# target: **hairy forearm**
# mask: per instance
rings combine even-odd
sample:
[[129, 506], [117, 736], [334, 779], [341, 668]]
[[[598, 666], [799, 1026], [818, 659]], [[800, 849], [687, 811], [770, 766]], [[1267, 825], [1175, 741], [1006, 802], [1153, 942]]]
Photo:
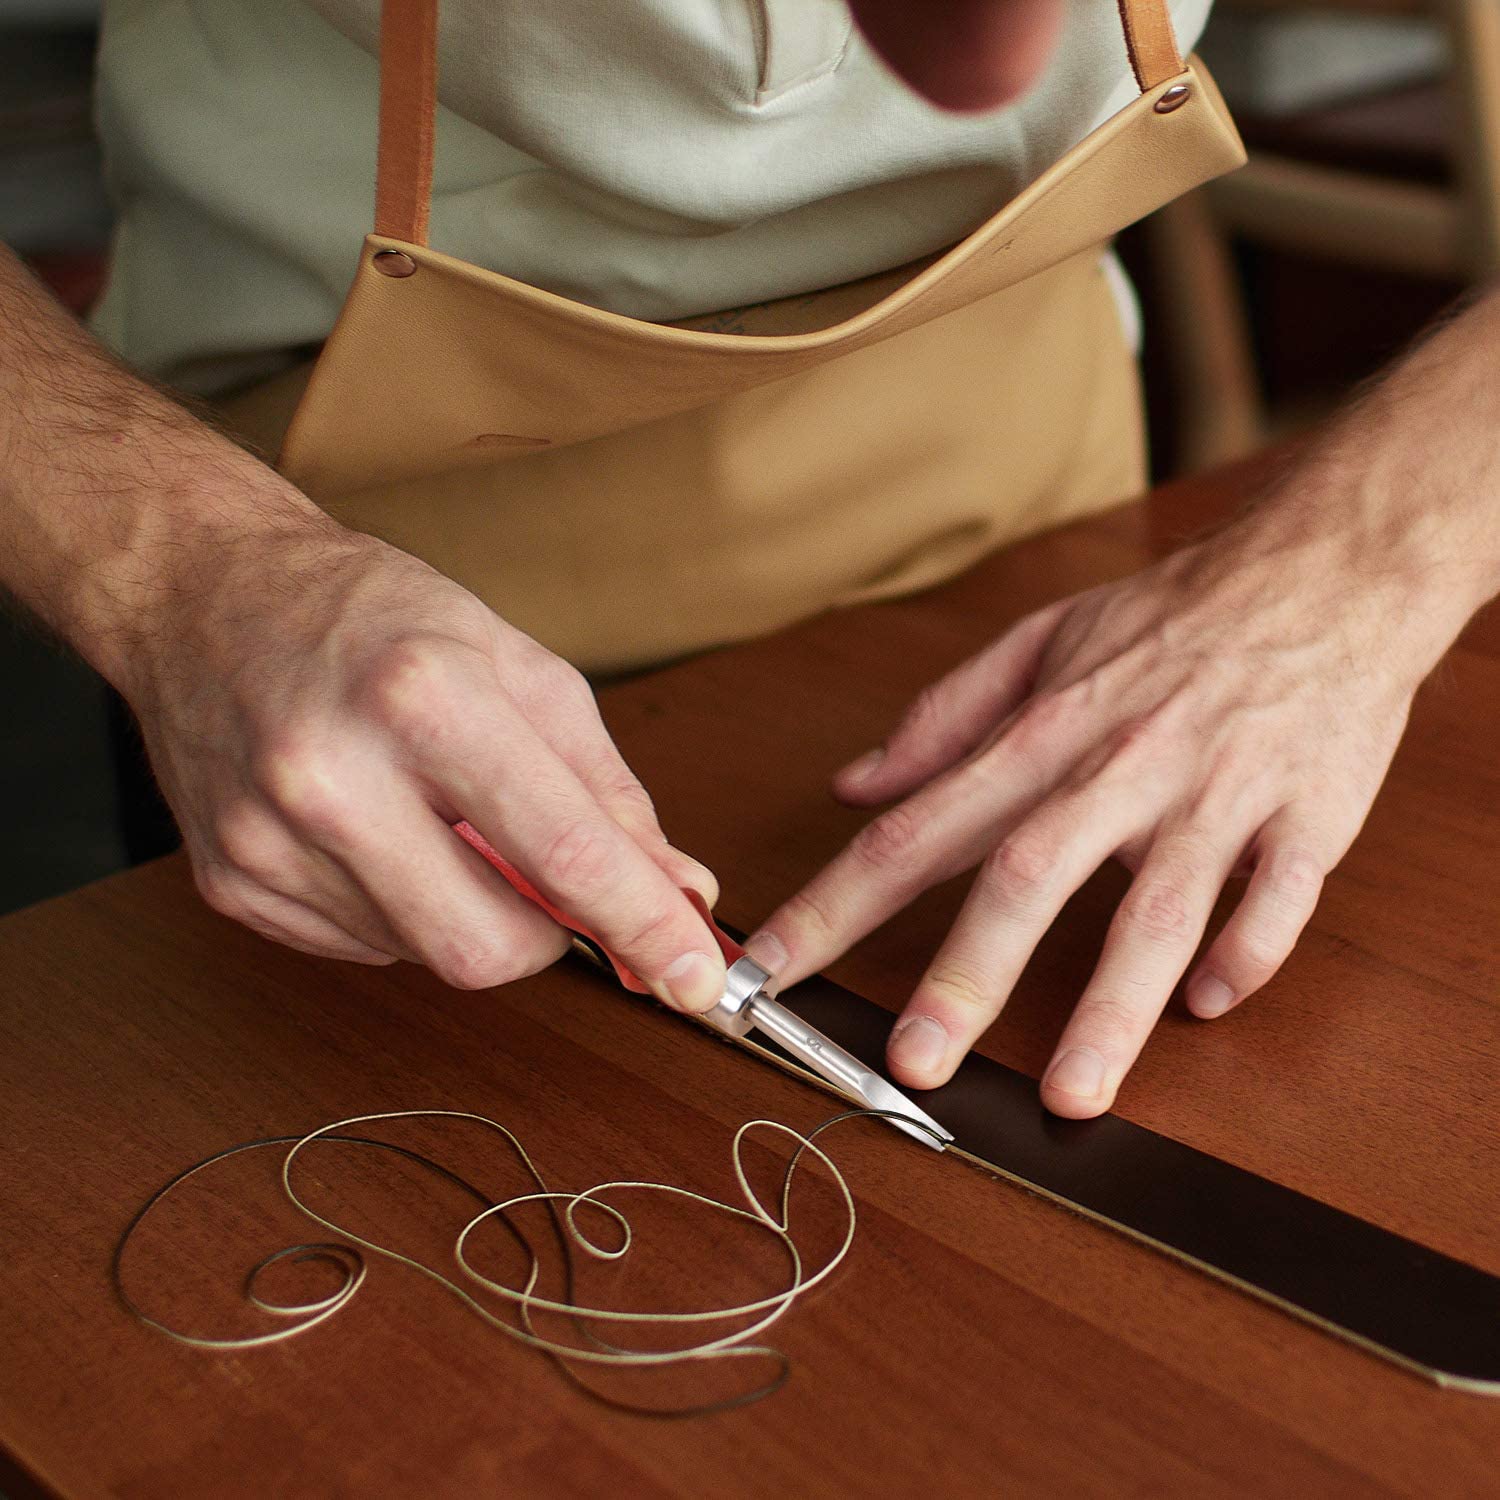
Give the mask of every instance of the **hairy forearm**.
[[1392, 622], [1430, 667], [1473, 613], [1500, 591], [1500, 288], [1493, 288], [1427, 335], [1410, 353], [1356, 399], [1291, 467], [1242, 525], [1268, 546], [1309, 549], [1327, 565], [1326, 584], [1331, 599], [1345, 586], [1377, 575], [1403, 607], [1402, 617]]
[[48, 625], [117, 686], [125, 686], [134, 657], [155, 626], [163, 599], [185, 590], [214, 587], [212, 561], [219, 544], [249, 531], [327, 525], [317, 508], [263, 464], [117, 363], [51, 298], [11, 253], [0, 246], [0, 586]]

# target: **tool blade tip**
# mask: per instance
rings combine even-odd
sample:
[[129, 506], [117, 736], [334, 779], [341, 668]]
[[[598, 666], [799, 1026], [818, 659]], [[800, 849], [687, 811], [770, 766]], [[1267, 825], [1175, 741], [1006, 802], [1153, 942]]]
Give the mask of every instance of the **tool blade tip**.
[[889, 1112], [885, 1117], [891, 1125], [933, 1149], [941, 1152], [955, 1139], [954, 1135], [919, 1107], [899, 1090], [882, 1079], [874, 1078], [864, 1090], [866, 1102], [873, 1109]]

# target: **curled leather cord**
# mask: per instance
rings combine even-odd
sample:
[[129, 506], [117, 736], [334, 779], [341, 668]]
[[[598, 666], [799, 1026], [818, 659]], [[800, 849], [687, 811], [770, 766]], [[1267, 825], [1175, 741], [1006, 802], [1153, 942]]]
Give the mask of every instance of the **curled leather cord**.
[[[746, 1207], [667, 1183], [622, 1179], [571, 1192], [551, 1190], [519, 1140], [503, 1125], [475, 1113], [446, 1110], [407, 1110], [352, 1117], [300, 1136], [269, 1137], [224, 1149], [177, 1173], [145, 1202], [126, 1226], [112, 1259], [112, 1281], [122, 1305], [142, 1323], [182, 1344], [209, 1349], [241, 1349], [277, 1342], [307, 1331], [343, 1308], [361, 1287], [369, 1268], [363, 1250], [418, 1270], [447, 1289], [490, 1326], [547, 1355], [571, 1384], [599, 1403], [633, 1415], [667, 1418], [707, 1415], [749, 1405], [777, 1392], [789, 1377], [790, 1363], [779, 1350], [749, 1341], [782, 1317], [800, 1296], [828, 1278], [849, 1252], [857, 1222], [853, 1197], [840, 1170], [814, 1139], [849, 1118], [880, 1118], [887, 1112], [858, 1109], [837, 1115], [804, 1134], [772, 1120], [751, 1120], [732, 1139], [732, 1163]], [[307, 1218], [351, 1242], [313, 1241], [286, 1246], [253, 1265], [241, 1289], [247, 1302], [265, 1314], [300, 1321], [265, 1333], [235, 1338], [213, 1338], [184, 1332], [148, 1314], [125, 1289], [122, 1266], [128, 1243], [152, 1210], [187, 1179], [234, 1155], [273, 1146], [287, 1146], [280, 1178], [289, 1202]], [[631, 1249], [632, 1231], [628, 1217], [606, 1197], [634, 1192], [662, 1193], [702, 1204], [768, 1230], [787, 1252], [791, 1266], [789, 1284], [766, 1296], [743, 1303], [691, 1312], [646, 1312], [582, 1306], [576, 1300], [575, 1250], [601, 1260], [621, 1261]], [[470, 1283], [516, 1306], [520, 1327], [498, 1316], [458, 1282], [422, 1262], [353, 1232], [309, 1208], [292, 1185], [293, 1166], [303, 1149], [317, 1140], [387, 1150], [443, 1177], [483, 1205], [458, 1234], [454, 1258]], [[438, 1161], [405, 1147], [359, 1135], [337, 1134], [347, 1127], [408, 1118], [466, 1119], [504, 1138], [535, 1188], [496, 1202]], [[572, 1364], [639, 1368], [745, 1358], [771, 1359], [777, 1368], [769, 1381], [734, 1396], [684, 1408], [638, 1405], [597, 1391]], [[823, 1164], [844, 1205], [846, 1219], [839, 1245], [816, 1271], [808, 1273], [790, 1227], [790, 1192], [798, 1166], [809, 1152]], [[342, 1271], [341, 1283], [329, 1294], [300, 1303], [271, 1302], [257, 1293], [257, 1283], [270, 1266], [289, 1260], [293, 1263], [324, 1262]], [[746, 1326], [675, 1349], [637, 1349], [609, 1342], [588, 1326], [593, 1323], [701, 1326], [750, 1317]], [[750, 1185], [743, 1164], [743, 1141], [755, 1130], [773, 1131], [797, 1142], [782, 1178], [778, 1211], [774, 1213]], [[471, 1234], [496, 1219], [525, 1253], [530, 1266], [520, 1287], [512, 1286], [478, 1272], [464, 1254]], [[561, 1256], [563, 1297], [546, 1299], [535, 1292], [543, 1265], [535, 1247], [509, 1212], [527, 1202], [544, 1205]], [[538, 1333], [532, 1313], [549, 1312], [568, 1317], [581, 1342], [569, 1345]], [[618, 1242], [606, 1245], [580, 1222], [586, 1212], [602, 1217], [614, 1228]]]

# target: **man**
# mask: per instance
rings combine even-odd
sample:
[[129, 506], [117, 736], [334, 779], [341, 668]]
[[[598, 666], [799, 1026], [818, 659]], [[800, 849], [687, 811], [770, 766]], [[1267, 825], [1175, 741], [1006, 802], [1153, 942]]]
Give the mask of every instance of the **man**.
[[[826, 963], [928, 886], [978, 864], [970, 899], [892, 1033], [890, 1063], [908, 1086], [940, 1084], [999, 1010], [1033, 946], [1070, 892], [1113, 853], [1137, 872], [1041, 1087], [1050, 1109], [1078, 1117], [1106, 1110], [1166, 1001], [1187, 970], [1219, 889], [1237, 869], [1251, 873], [1245, 898], [1186, 982], [1187, 1004], [1204, 1019], [1222, 1014], [1272, 977], [1311, 913], [1322, 879], [1355, 837], [1399, 740], [1413, 692], [1474, 610], [1500, 586], [1494, 478], [1500, 471], [1500, 383], [1492, 377], [1500, 298], [1489, 296], [1435, 334], [1234, 524], [1138, 576], [1047, 607], [927, 691], [885, 744], [838, 774], [834, 792], [857, 806], [891, 806], [756, 935], [754, 951], [789, 984]], [[379, 540], [339, 527], [278, 475], [116, 365], [8, 260], [0, 268], [0, 581], [78, 649], [132, 703], [207, 900], [267, 936], [312, 953], [376, 964], [411, 958], [462, 988], [497, 985], [540, 969], [565, 947], [559, 930], [505, 888], [444, 826], [466, 815], [557, 901], [599, 933], [667, 1002], [696, 1011], [718, 998], [724, 968], [680, 885], [715, 894], [713, 876], [663, 839], [648, 798], [608, 740], [582, 676], [454, 583]], [[279, 200], [249, 169], [296, 101], [280, 98], [236, 170], [211, 179], [200, 149], [216, 122], [172, 119], [172, 6], [120, 3], [105, 54], [105, 121], [126, 215], [102, 327], [153, 370], [212, 393], [271, 369], [264, 357], [321, 335], [316, 266], [247, 301], [265, 248], [317, 228], [322, 199]], [[1038, 91], [1100, 80], [1067, 64], [1112, 7], [1065, 15], [1061, 0], [861, 0], [852, 7], [866, 39], [913, 88], [942, 106], [1054, 117], [1070, 97]], [[336, 91], [374, 14], [355, 0], [251, 9], [246, 0], [206, 0], [197, 10], [203, 66], [271, 91], [280, 43], [290, 77]], [[610, 11], [610, 26], [670, 20], [669, 38], [692, 37], [708, 78], [744, 59], [753, 98], [838, 72], [845, 54], [820, 43], [801, 62], [777, 51], [812, 12], [753, 6], [761, 28], [704, 38], [699, 26], [738, 25], [731, 8], [646, 0]], [[495, 133], [473, 140], [486, 169], [513, 186], [515, 149]], [[545, 214], [517, 256], [587, 257], [588, 246], [547, 242]], [[647, 254], [617, 293], [675, 291]], [[494, 5], [534, 21], [546, 46], [582, 40], [549, 28], [561, 12]], [[705, 291], [701, 307], [626, 306], [633, 315], [669, 319], [736, 300]], [[653, 202], [649, 151], [636, 207], [643, 223], [678, 210]], [[134, 98], [121, 56], [166, 70]], [[640, 88], [665, 87], [644, 45], [630, 54]], [[301, 134], [310, 177], [341, 144]], [[564, 193], [574, 205], [600, 190], [574, 175]], [[1005, 158], [1024, 181], [1025, 131]], [[292, 48], [266, 17], [302, 27]], [[271, 330], [246, 358], [249, 323]], [[1182, 5], [1180, 32], [1202, 21]]]

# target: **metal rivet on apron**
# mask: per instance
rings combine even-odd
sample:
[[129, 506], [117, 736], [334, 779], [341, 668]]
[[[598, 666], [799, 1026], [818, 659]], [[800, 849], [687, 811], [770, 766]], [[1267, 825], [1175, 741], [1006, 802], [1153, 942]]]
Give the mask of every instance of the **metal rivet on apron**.
[[415, 262], [405, 253], [387, 250], [377, 252], [373, 257], [373, 265], [376, 270], [385, 275], [395, 278], [403, 278], [411, 276], [417, 268]]
[[1155, 112], [1164, 114], [1174, 111], [1187, 102], [1191, 93], [1190, 86], [1177, 83], [1164, 92], [1157, 100], [1154, 105]]

